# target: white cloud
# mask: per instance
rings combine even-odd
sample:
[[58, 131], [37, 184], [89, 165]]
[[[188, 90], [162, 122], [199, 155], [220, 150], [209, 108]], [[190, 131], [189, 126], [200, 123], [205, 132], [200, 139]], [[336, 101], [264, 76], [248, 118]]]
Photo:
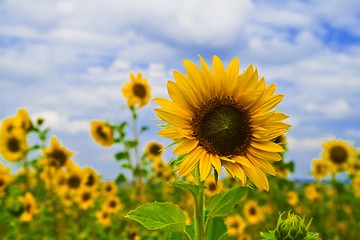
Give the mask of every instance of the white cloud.
[[[347, 129], [345, 133], [349, 138], [353, 138], [357, 140], [360, 140], [360, 129]], [[353, 139], [348, 139], [351, 140]]]
[[75, 134], [83, 132], [88, 132], [90, 128], [90, 124], [88, 120], [72, 120], [68, 119], [68, 117], [58, 112], [52, 111], [41, 111], [43, 112], [38, 112], [33, 114], [32, 117], [34, 120], [41, 118], [45, 119], [44, 126], [49, 127], [55, 131], [59, 132], [63, 132], [71, 134]]

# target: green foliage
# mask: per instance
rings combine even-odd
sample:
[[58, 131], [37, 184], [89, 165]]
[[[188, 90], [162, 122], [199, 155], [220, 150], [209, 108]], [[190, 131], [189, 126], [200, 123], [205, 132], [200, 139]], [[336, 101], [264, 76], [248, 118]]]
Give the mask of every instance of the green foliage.
[[176, 204], [155, 202], [153, 203], [148, 203], [141, 206], [136, 209], [129, 212], [126, 216], [127, 217], [140, 223], [146, 228], [150, 230], [163, 230], [173, 232], [185, 232], [185, 227], [186, 217], [182, 210]]
[[207, 240], [215, 240], [219, 239], [225, 235], [227, 231], [227, 227], [226, 226], [223, 218], [221, 217], [214, 217], [216, 218], [212, 218], [209, 227], [209, 232], [208, 230]]
[[202, 192], [207, 188], [206, 186], [193, 184], [186, 182], [178, 180], [174, 181], [171, 181], [170, 183], [175, 186], [181, 188], [190, 192], [193, 196], [197, 196], [198, 194]]
[[212, 218], [215, 217], [220, 217], [228, 215], [231, 211], [236, 203], [242, 199], [246, 193], [247, 188], [243, 187], [239, 186], [241, 187], [236, 187], [232, 188], [225, 192], [221, 193], [219, 193], [213, 196], [206, 202], [205, 207], [209, 210], [209, 214], [208, 216]]
[[129, 153], [125, 151], [119, 151], [121, 152], [117, 152], [114, 156], [117, 161], [120, 161], [128, 158], [129, 157]]

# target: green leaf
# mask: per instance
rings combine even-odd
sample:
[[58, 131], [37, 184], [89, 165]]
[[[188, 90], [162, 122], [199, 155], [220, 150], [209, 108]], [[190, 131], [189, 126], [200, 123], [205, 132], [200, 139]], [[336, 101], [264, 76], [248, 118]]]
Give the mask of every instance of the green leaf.
[[115, 182], [118, 184], [122, 184], [120, 183], [126, 182], [126, 178], [124, 174], [120, 173], [122, 174], [120, 174], [116, 177]]
[[174, 180], [176, 181], [171, 181], [170, 183], [175, 186], [183, 189], [189, 191], [192, 195], [196, 196], [207, 188], [206, 186], [193, 184], [184, 181], [178, 180]]
[[196, 230], [195, 232], [195, 221], [192, 221], [191, 225], [186, 225], [185, 229], [186, 229], [187, 234], [189, 235], [192, 240], [195, 240], [195, 236], [196, 238], [195, 234]]
[[153, 203], [148, 203], [141, 206], [136, 209], [129, 212], [125, 217], [127, 217], [138, 222], [142, 225], [149, 230], [163, 230], [173, 232], [185, 232], [185, 227], [186, 217], [180, 207], [174, 204], [166, 203], [155, 202]]
[[143, 132], [149, 129], [148, 128], [147, 126], [144, 126], [140, 128], [142, 129], [139, 131]]
[[170, 236], [169, 240], [187, 240], [183, 233], [178, 232], [174, 232], [170, 234]]
[[226, 226], [223, 218], [221, 217], [216, 217], [212, 219], [211, 220], [207, 237], [208, 240], [215, 240], [219, 239], [225, 235], [227, 231], [227, 227]]
[[120, 151], [122, 152], [117, 152], [114, 156], [117, 161], [120, 161], [128, 158], [129, 157], [129, 153], [125, 151]]
[[124, 142], [125, 146], [130, 147], [128, 148], [133, 148], [137, 146], [138, 144], [138, 142], [133, 140], [128, 140]]
[[225, 192], [214, 195], [207, 201], [205, 205], [206, 207], [209, 211], [209, 217], [221, 217], [229, 214], [233, 208], [236, 203], [244, 197], [247, 188], [241, 186], [239, 187], [232, 188]]

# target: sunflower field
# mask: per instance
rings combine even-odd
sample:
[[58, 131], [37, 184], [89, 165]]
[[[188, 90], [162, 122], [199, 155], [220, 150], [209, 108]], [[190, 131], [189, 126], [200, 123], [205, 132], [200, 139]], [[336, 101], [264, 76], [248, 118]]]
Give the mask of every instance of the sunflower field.
[[[48, 119], [33, 119], [25, 108], [14, 110], [14, 115], [2, 120], [0, 134], [0, 239], [128, 239], [215, 240], [219, 239], [240, 240], [271, 239], [275, 240], [332, 239], [360, 239], [360, 154], [352, 142], [334, 138], [325, 140], [322, 145], [323, 151], [309, 168], [313, 177], [312, 182], [297, 182], [288, 179], [288, 175], [296, 170], [296, 163], [287, 159], [286, 152], [291, 147], [287, 142], [286, 134], [292, 127], [285, 121], [290, 117], [281, 111], [273, 109], [282, 101], [284, 95], [275, 93], [276, 84], [267, 85], [264, 78], [259, 78], [257, 69], [251, 64], [246, 70], [240, 70], [238, 58], [234, 58], [226, 68], [218, 57], [214, 56], [211, 68], [200, 56], [200, 67], [184, 59], [186, 74], [174, 70], [174, 81], [167, 81], [168, 99], [155, 97], [151, 99], [160, 106], [154, 110], [159, 119], [150, 119], [158, 129], [158, 136], [172, 140], [168, 147], [156, 141], [148, 142], [145, 149], [140, 149], [143, 134], [147, 134], [147, 127], [138, 127], [138, 118], [142, 107], [148, 104], [152, 95], [147, 79], [140, 73], [130, 73], [130, 80], [121, 89], [123, 96], [127, 101], [127, 111], [131, 112], [131, 118], [116, 122], [100, 119], [89, 122], [89, 132], [94, 141], [106, 151], [113, 148], [120, 149], [114, 156], [114, 166], [119, 163], [129, 174], [119, 171], [119, 175], [111, 181], [107, 181], [92, 167], [81, 167], [72, 159], [75, 153], [74, 149], [68, 149], [44, 124]], [[163, 156], [165, 151], [171, 151], [177, 157], [168, 160]], [[337, 175], [346, 172], [346, 181], [338, 181]]]

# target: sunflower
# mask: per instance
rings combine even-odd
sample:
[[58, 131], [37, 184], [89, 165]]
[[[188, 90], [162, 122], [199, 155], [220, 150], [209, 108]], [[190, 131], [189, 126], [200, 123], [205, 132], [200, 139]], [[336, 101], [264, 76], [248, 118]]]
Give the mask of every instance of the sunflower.
[[5, 191], [7, 187], [8, 187], [12, 180], [13, 179], [11, 175], [10, 176], [10, 172], [5, 171], [1, 171], [1, 162], [0, 164], [0, 196], [1, 198], [4, 194], [5, 196]]
[[304, 193], [307, 198], [312, 202], [314, 202], [318, 200], [322, 197], [322, 193], [314, 186], [316, 185], [311, 184], [307, 186], [304, 189]]
[[285, 134], [281, 134], [281, 135], [274, 139], [273, 141], [281, 146], [286, 150], [287, 144], [287, 136]]
[[67, 173], [66, 182], [67, 188], [69, 189], [70, 193], [75, 193], [85, 184], [85, 180], [83, 172], [77, 165], [74, 165], [70, 166]]
[[95, 170], [90, 167], [84, 167], [82, 170], [85, 176], [85, 186], [95, 189], [97, 189], [99, 184], [100, 177]]
[[111, 214], [103, 209], [99, 210], [101, 211], [97, 211], [95, 215], [96, 215], [97, 221], [100, 224], [105, 228], [105, 227], [109, 227], [111, 223]]
[[322, 179], [326, 177], [328, 175], [329, 171], [327, 163], [325, 160], [318, 159], [314, 159], [312, 163], [312, 173], [314, 178], [317, 179]]
[[325, 149], [324, 150], [321, 156], [325, 160], [329, 163], [330, 171], [332, 174], [336, 174], [336, 173], [347, 169], [349, 165], [350, 162], [354, 160], [355, 149], [346, 142], [342, 140], [337, 140], [333, 139], [335, 140], [326, 140], [321, 146]]
[[258, 188], [268, 190], [269, 184], [264, 172], [275, 175], [275, 170], [268, 161], [278, 161], [283, 158], [277, 152], [285, 152], [283, 148], [271, 140], [274, 139], [287, 131], [291, 125], [281, 122], [289, 116], [277, 111], [270, 111], [284, 98], [279, 94], [273, 95], [276, 87], [273, 83], [266, 87], [264, 78], [258, 79], [258, 71], [251, 65], [239, 76], [239, 61], [235, 57], [230, 63], [226, 71], [220, 59], [214, 55], [213, 62], [213, 73], [200, 56], [202, 71], [189, 61], [184, 60], [185, 68], [188, 76], [174, 70], [175, 82], [169, 81], [167, 86], [171, 101], [163, 98], [157, 98], [153, 100], [162, 107], [155, 109], [156, 114], [166, 123], [166, 128], [158, 132], [159, 135], [167, 138], [174, 139], [177, 146], [173, 149], [173, 154], [186, 155], [180, 164], [175, 170], [179, 170], [179, 177], [186, 176], [199, 166], [201, 182], [206, 179], [213, 168], [221, 175], [221, 164], [225, 167], [230, 174], [239, 178], [245, 184], [247, 175]]
[[32, 194], [30, 192], [26, 192], [25, 196], [21, 196], [19, 197], [19, 201], [23, 203], [24, 209], [24, 211], [20, 217], [20, 221], [27, 222], [31, 221], [34, 215], [36, 215], [39, 211], [37, 207], [36, 201]]
[[6, 132], [1, 132], [0, 135], [0, 152], [4, 159], [12, 162], [16, 162], [21, 160], [26, 152], [29, 148], [27, 144], [26, 136], [22, 131], [18, 129], [13, 129], [10, 133]]
[[101, 183], [101, 195], [105, 197], [111, 196], [116, 194], [118, 192], [118, 188], [115, 182], [107, 181]]
[[18, 109], [17, 114], [15, 117], [15, 119], [17, 122], [17, 126], [23, 130], [25, 132], [29, 132], [32, 127], [32, 123], [28, 113], [26, 109]]
[[147, 82], [147, 79], [142, 77], [141, 73], [138, 73], [136, 77], [133, 73], [130, 73], [130, 76], [131, 82], [126, 82], [124, 87], [122, 89], [123, 94], [127, 101], [128, 106], [131, 107], [136, 106], [134, 105], [139, 104], [139, 108], [144, 106], [148, 103], [151, 96], [150, 91], [150, 87]]
[[250, 200], [246, 202], [243, 209], [243, 212], [245, 216], [248, 223], [252, 224], [256, 224], [263, 220], [264, 216], [256, 201]]
[[298, 201], [299, 201], [299, 197], [297, 193], [294, 191], [288, 191], [286, 194], [287, 201], [289, 205], [293, 206], [297, 205]]
[[205, 186], [209, 187], [205, 189], [205, 194], [208, 196], [212, 196], [217, 193], [221, 192], [223, 188], [223, 184], [221, 179], [218, 179], [217, 184], [216, 183], [214, 177], [210, 177], [205, 180]]
[[225, 223], [227, 227], [228, 230], [227, 233], [232, 236], [238, 236], [243, 233], [246, 226], [247, 225], [243, 218], [239, 215], [235, 215], [233, 216], [229, 216], [225, 219]]
[[94, 200], [97, 198], [98, 194], [94, 189], [87, 187], [82, 187], [78, 192], [76, 197], [75, 200], [78, 204], [81, 209], [86, 210], [89, 208], [94, 206]]
[[248, 234], [244, 234], [240, 235], [240, 237], [236, 240], [252, 240], [251, 236]]
[[161, 158], [161, 156], [163, 152], [161, 151], [164, 146], [163, 145], [158, 143], [154, 141], [147, 143], [147, 145], [145, 151], [145, 153], [147, 157], [150, 161], [153, 161], [158, 158]]
[[69, 150], [62, 146], [55, 136], [54, 135], [51, 139], [50, 144], [50, 148], [46, 148], [42, 149], [42, 150], [44, 154], [44, 159], [42, 159], [40, 163], [46, 165], [56, 167], [54, 168], [68, 167], [72, 165], [72, 162], [70, 158], [75, 154], [69, 151]]
[[354, 195], [358, 198], [360, 198], [360, 174], [356, 175], [352, 180], [352, 184]]
[[60, 169], [56, 170], [52, 176], [53, 180], [52, 181], [52, 185], [57, 195], [61, 196], [66, 195], [69, 189], [69, 186], [67, 177], [68, 177], [66, 172], [64, 170]]
[[275, 162], [274, 166], [276, 171], [277, 177], [282, 178], [280, 179], [284, 179], [288, 177], [286, 176], [290, 173], [290, 169], [285, 165], [283, 161], [281, 162]]
[[122, 209], [123, 208], [123, 204], [120, 201], [118, 197], [114, 196], [111, 196], [103, 203], [102, 208], [106, 211], [110, 213], [115, 213]]
[[112, 127], [108, 124], [102, 121], [98, 120], [93, 120], [95, 121], [91, 121], [91, 131], [90, 129], [91, 134], [95, 141], [101, 145], [101, 146], [108, 147], [112, 146], [114, 142], [114, 132]]
[[153, 165], [154, 171], [155, 173], [158, 178], [163, 179], [170, 179], [171, 174], [171, 170], [169, 165], [165, 164], [162, 158], [157, 158], [154, 162], [154, 167]]
[[141, 240], [140, 236], [139, 235], [138, 230], [135, 228], [130, 228], [130, 229], [128, 228], [127, 232], [126, 230], [127, 239], [130, 240]]
[[14, 117], [10, 118], [7, 118], [2, 121], [1, 128], [0, 132], [3, 133], [11, 133], [14, 128], [15, 130], [16, 126], [16, 118]]

